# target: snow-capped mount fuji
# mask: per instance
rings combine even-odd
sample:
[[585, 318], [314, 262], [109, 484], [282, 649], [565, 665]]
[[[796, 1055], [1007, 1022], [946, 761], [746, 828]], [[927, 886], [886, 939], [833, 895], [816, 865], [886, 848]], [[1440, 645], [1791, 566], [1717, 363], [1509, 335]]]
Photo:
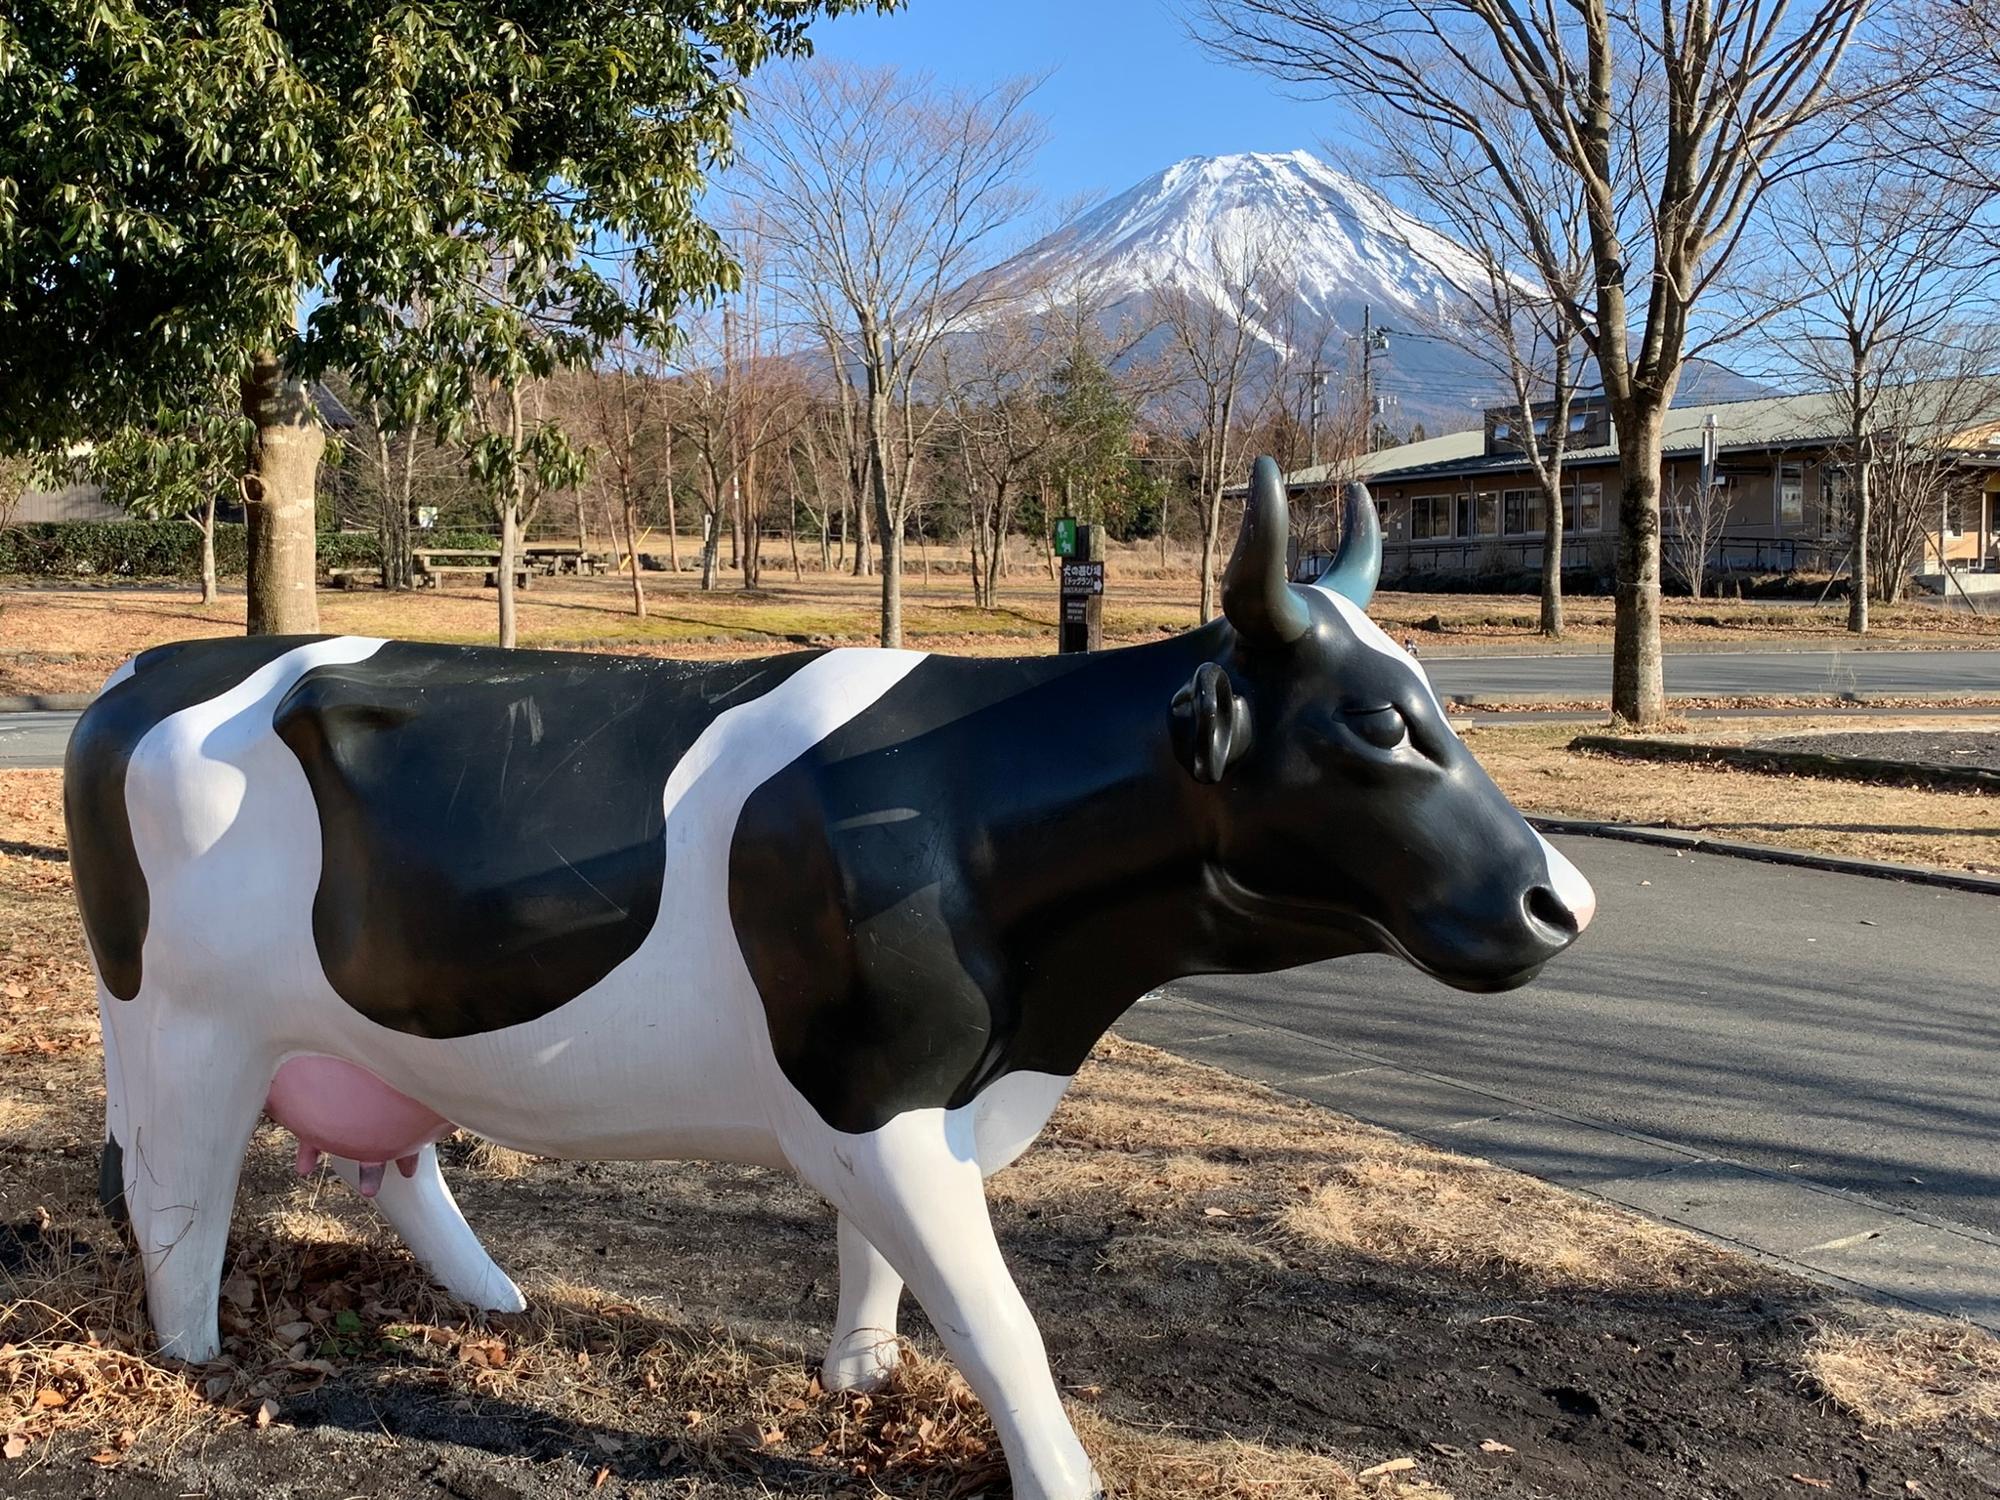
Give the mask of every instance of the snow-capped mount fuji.
[[1058, 286], [1082, 279], [1109, 308], [1143, 296], [1163, 285], [1191, 291], [1225, 308], [1230, 305], [1221, 261], [1241, 266], [1262, 244], [1275, 247], [1305, 312], [1315, 319], [1359, 323], [1362, 306], [1372, 304], [1388, 322], [1398, 316], [1436, 319], [1460, 299], [1451, 283], [1475, 287], [1483, 274], [1475, 257], [1392, 206], [1365, 186], [1302, 150], [1286, 153], [1245, 153], [1184, 159], [1087, 211], [988, 273], [1001, 284]]
[[[1374, 355], [1374, 384], [1384, 423], [1401, 431], [1420, 421], [1433, 433], [1478, 426], [1480, 408], [1506, 399], [1493, 364], [1437, 335], [1455, 323], [1463, 289], [1481, 286], [1485, 272], [1474, 254], [1399, 210], [1368, 186], [1301, 150], [1283, 153], [1245, 153], [1187, 158], [1100, 203], [977, 278], [981, 289], [1061, 297], [1071, 288], [1084, 288], [1107, 328], [1136, 332], [1156, 323], [1150, 307], [1162, 287], [1190, 294], [1226, 311], [1234, 307], [1223, 265], [1242, 266], [1252, 246], [1275, 246], [1292, 306], [1268, 308], [1250, 327], [1271, 358], [1285, 351], [1288, 338], [1309, 341], [1307, 352], [1338, 375], [1353, 361], [1365, 308], [1388, 337]], [[1757, 393], [1754, 384], [1709, 365], [1701, 382], [1705, 400]], [[1156, 332], [1137, 347], [1140, 355], [1159, 349], [1163, 336]], [[1715, 390], [1713, 376], [1748, 388]]]

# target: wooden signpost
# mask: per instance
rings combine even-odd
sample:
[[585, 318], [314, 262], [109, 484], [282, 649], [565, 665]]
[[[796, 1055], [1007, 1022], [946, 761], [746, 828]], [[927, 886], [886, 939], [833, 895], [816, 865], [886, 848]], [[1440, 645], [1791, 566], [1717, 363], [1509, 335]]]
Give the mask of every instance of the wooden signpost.
[[[1057, 521], [1056, 535], [1060, 580], [1059, 652], [1095, 651], [1103, 648], [1102, 601], [1104, 586], [1103, 533], [1101, 526], [1079, 525], [1070, 517]], [[1065, 540], [1071, 545], [1064, 551]]]

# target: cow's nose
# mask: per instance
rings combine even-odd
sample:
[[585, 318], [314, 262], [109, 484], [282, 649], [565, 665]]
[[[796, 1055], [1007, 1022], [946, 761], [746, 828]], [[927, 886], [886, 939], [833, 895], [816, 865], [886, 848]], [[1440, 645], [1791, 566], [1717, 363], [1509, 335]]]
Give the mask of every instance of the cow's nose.
[[[1537, 886], [1527, 897], [1528, 915], [1573, 936], [1582, 932], [1590, 923], [1596, 911], [1596, 898], [1590, 883], [1570, 861], [1537, 833], [1548, 871], [1548, 884]], [[1551, 920], [1559, 910], [1563, 920]]]

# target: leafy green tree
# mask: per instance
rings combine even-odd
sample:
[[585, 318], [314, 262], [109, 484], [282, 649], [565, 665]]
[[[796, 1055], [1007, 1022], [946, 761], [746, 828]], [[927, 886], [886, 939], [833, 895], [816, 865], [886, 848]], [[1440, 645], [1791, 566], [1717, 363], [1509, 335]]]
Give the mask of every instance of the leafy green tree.
[[151, 423], [128, 425], [81, 453], [75, 465], [76, 476], [99, 486], [105, 500], [149, 519], [188, 518], [202, 533], [201, 566], [202, 604], [213, 605], [219, 597], [214, 537], [218, 501], [237, 496], [251, 430], [230, 389], [212, 385], [208, 390], [193, 390], [163, 410]]
[[745, 76], [769, 60], [805, 53], [807, 24], [863, 0], [660, 0], [639, 8], [608, 0], [335, 0], [283, 8], [242, 0], [16, 0], [0, 18], [0, 450], [50, 449], [156, 423], [190, 390], [229, 385], [253, 428], [240, 475], [251, 518], [251, 630], [314, 629], [312, 484], [323, 440], [303, 380], [339, 366], [403, 428], [422, 420], [462, 431], [482, 397], [518, 369], [583, 364], [613, 338], [668, 339], [673, 309], [734, 285], [723, 242], [695, 211], [709, 171], [728, 154]]
[[1069, 513], [1100, 522], [1113, 521], [1106, 509], [1120, 487], [1130, 452], [1133, 412], [1109, 369], [1089, 346], [1081, 343], [1053, 370], [1044, 401], [1057, 436], [1051, 473]]

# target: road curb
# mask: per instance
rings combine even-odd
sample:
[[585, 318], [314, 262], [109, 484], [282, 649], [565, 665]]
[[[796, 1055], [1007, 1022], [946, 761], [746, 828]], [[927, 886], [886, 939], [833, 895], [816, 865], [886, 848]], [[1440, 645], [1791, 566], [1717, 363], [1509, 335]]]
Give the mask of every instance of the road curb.
[[91, 703], [96, 695], [92, 693], [0, 695], [0, 713], [81, 711]]
[[1940, 887], [2000, 897], [2000, 878], [1930, 867], [1871, 860], [1722, 839], [1671, 829], [1554, 816], [1530, 815], [1527, 821], [1544, 832], [1634, 842], [1830, 872]]

